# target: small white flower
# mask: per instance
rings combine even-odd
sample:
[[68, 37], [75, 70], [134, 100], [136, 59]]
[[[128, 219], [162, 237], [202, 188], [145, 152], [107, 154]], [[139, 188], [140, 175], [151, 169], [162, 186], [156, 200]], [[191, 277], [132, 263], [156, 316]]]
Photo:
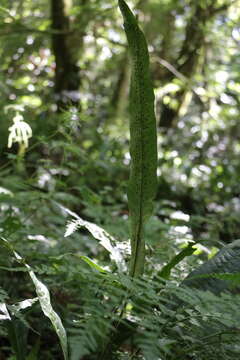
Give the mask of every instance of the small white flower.
[[11, 148], [13, 143], [16, 142], [21, 146], [25, 148], [25, 150], [28, 146], [28, 139], [32, 137], [32, 130], [30, 126], [25, 122], [23, 116], [17, 112], [16, 116], [13, 119], [13, 125], [9, 128], [8, 147], [9, 148]]

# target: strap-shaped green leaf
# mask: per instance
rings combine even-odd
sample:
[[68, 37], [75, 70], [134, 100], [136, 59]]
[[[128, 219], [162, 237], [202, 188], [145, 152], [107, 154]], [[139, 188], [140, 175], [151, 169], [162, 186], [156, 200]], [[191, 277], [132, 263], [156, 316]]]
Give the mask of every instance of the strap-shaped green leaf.
[[152, 212], [153, 199], [155, 195], [157, 183], [156, 173], [157, 163], [157, 147], [156, 120], [154, 110], [154, 94], [149, 69], [149, 57], [146, 40], [143, 33], [140, 29], [135, 17], [124, 0], [119, 0], [119, 6], [124, 19], [124, 26], [129, 46], [132, 67], [130, 93], [130, 140], [131, 170], [128, 190], [128, 194], [131, 228], [131, 247], [132, 251], [130, 269], [130, 275], [135, 276], [141, 275], [144, 269], [145, 245], [143, 234], [145, 222]]

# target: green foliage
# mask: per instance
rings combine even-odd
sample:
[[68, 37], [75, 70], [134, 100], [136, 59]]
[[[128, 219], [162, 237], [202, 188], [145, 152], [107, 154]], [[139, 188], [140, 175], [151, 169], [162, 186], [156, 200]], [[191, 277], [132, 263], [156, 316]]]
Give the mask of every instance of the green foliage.
[[[179, 288], [169, 283], [159, 292], [159, 280], [155, 282], [149, 279], [132, 281], [129, 277], [119, 277], [115, 278], [111, 275], [97, 276], [93, 273], [88, 275], [91, 280], [85, 287], [86, 291], [83, 301], [84, 314], [92, 314], [92, 316], [80, 316], [76, 318], [75, 325], [70, 331], [71, 335], [70, 339], [73, 359], [77, 359], [88, 354], [94, 354], [96, 359], [109, 358], [109, 350], [114, 348], [114, 340], [131, 342], [136, 349], [140, 349], [139, 355], [135, 354], [136, 358], [153, 359], [161, 358], [165, 360], [183, 359], [187, 356], [191, 356], [195, 359], [212, 359], [213, 344], [221, 344], [221, 353], [216, 350], [220, 359], [224, 359], [227, 351], [229, 358], [238, 352], [236, 338], [239, 319], [235, 317], [235, 312], [239, 304], [239, 297], [228, 294], [218, 297], [209, 292], [194, 291], [190, 289]], [[125, 299], [125, 319], [119, 317], [118, 313], [113, 311], [119, 303], [119, 299]], [[184, 306], [179, 306], [179, 301], [184, 301]], [[228, 351], [231, 343], [233, 348]], [[116, 353], [113, 358], [118, 359]], [[127, 359], [131, 358], [130, 353]]]
[[[208, 292], [197, 291], [192, 289], [179, 287], [172, 281], [166, 282], [162, 279], [157, 277], [153, 280], [153, 276], [133, 279], [129, 276], [120, 273], [115, 274], [100, 267], [104, 263], [109, 265], [109, 259], [102, 255], [100, 249], [98, 257], [95, 252], [87, 251], [87, 247], [82, 247], [82, 251], [77, 250], [82, 242], [86, 242], [86, 236], [82, 231], [82, 225], [75, 222], [80, 219], [76, 219], [71, 223], [79, 228], [63, 241], [69, 240], [73, 237], [73, 241], [62, 247], [43, 245], [36, 253], [36, 242], [30, 241], [25, 245], [17, 241], [18, 247], [23, 249], [31, 260], [32, 267], [35, 273], [45, 277], [49, 288], [54, 295], [52, 299], [63, 319], [67, 329], [70, 347], [70, 359], [74, 360], [85, 357], [92, 359], [110, 358], [121, 359], [124, 355], [120, 345], [125, 344], [126, 348], [131, 345], [136, 359], [156, 359], [160, 358], [167, 360], [183, 359], [190, 355], [194, 359], [203, 360], [207, 357], [213, 360], [213, 347], [219, 345], [221, 349], [214, 352], [219, 359], [234, 359], [238, 353], [238, 340], [237, 336], [238, 320], [236, 313], [239, 303], [238, 295], [224, 294], [216, 296]], [[66, 207], [49, 207], [48, 216], [52, 216], [53, 225], [56, 220], [55, 232], [60, 225], [63, 235], [66, 221], [66, 213], [72, 216], [77, 214], [67, 212]], [[24, 310], [24, 317], [21, 321], [26, 333], [32, 332], [31, 326], [39, 331], [47, 331], [49, 335], [48, 324], [42, 324], [43, 330], [36, 325], [36, 314]], [[26, 274], [20, 266], [15, 269], [14, 263], [6, 264], [5, 268], [20, 274]], [[36, 345], [36, 334], [33, 343], [29, 341], [29, 334], [25, 346], [29, 355]], [[83, 252], [98, 261], [81, 261]], [[39, 355], [41, 360], [44, 356], [54, 356], [54, 351], [49, 355], [43, 347], [43, 355]], [[52, 212], [58, 209], [62, 209], [62, 213], [54, 217]], [[30, 289], [25, 278], [21, 287]], [[3, 301], [8, 304], [7, 294], [3, 292]], [[31, 195], [25, 191], [25, 195], [30, 199], [35, 191], [30, 191]], [[40, 213], [47, 213], [47, 208], [41, 208]], [[130, 359], [132, 355], [127, 351], [125, 358]], [[41, 192], [35, 192], [35, 199], [39, 197]], [[31, 324], [30, 328], [25, 325], [26, 320]], [[91, 222], [91, 230], [100, 228], [95, 228]], [[41, 343], [50, 341], [43, 338]], [[117, 246], [116, 239], [112, 245]], [[3, 270], [6, 278], [7, 270]], [[76, 249], [74, 243], [78, 243]], [[173, 274], [175, 270], [171, 267]], [[43, 256], [39, 255], [44, 251]], [[20, 229], [24, 230], [20, 224]]]
[[131, 227], [131, 245], [132, 253], [130, 273], [133, 277], [143, 274], [145, 254], [144, 224], [151, 214], [153, 206], [152, 202], [156, 192], [157, 182], [156, 174], [157, 164], [157, 148], [156, 121], [154, 111], [154, 97], [152, 84], [149, 71], [149, 58], [146, 40], [143, 33], [138, 26], [136, 19], [124, 1], [120, 0], [119, 5], [121, 11], [124, 19], [124, 26], [128, 41], [132, 62], [132, 68], [130, 92], [130, 139], [131, 169], [128, 192]]
[[[64, 331], [62, 327], [62, 343], [71, 360], [128, 360], [132, 359], [195, 360], [232, 360], [239, 357], [239, 252], [233, 240], [240, 238], [239, 199], [239, 108], [239, 0], [196, 1], [156, 0], [142, 1], [128, 0], [136, 15], [136, 19], [124, 1], [119, 1], [125, 24], [125, 32], [121, 30], [122, 20], [116, 0], [93, 0], [53, 1], [67, 6], [64, 21], [58, 21], [64, 28], [58, 32], [52, 28], [51, 2], [45, 0], [33, 1], [2, 0], [0, 10], [1, 97], [0, 102], [1, 127], [0, 136], [0, 234], [23, 259], [18, 259], [5, 247], [1, 247], [0, 268], [0, 359], [50, 360], [63, 358], [58, 337], [49, 318], [58, 326], [60, 317], [68, 336], [68, 350]], [[18, 110], [32, 130], [32, 137], [25, 131], [29, 145], [23, 156], [19, 157], [17, 142], [9, 149], [6, 144], [14, 118]], [[132, 221], [132, 235], [137, 234], [133, 227], [144, 227], [139, 250], [132, 262], [128, 236], [128, 220]], [[153, 216], [145, 221], [152, 211], [152, 202], [156, 188], [156, 142], [152, 87], [154, 86], [159, 152], [157, 196]], [[53, 45], [53, 37], [61, 37], [62, 59], [72, 60], [59, 65]], [[66, 76], [61, 83], [63, 94], [56, 93], [56, 76], [59, 66]], [[128, 53], [131, 59], [130, 124], [131, 140], [128, 134], [129, 72]], [[142, 272], [144, 249], [145, 253], [144, 276], [129, 276], [125, 271], [130, 263], [131, 275]], [[79, 81], [79, 90], [66, 87], [69, 79]], [[126, 193], [130, 159], [132, 167], [127, 199]], [[57, 109], [58, 98], [64, 95], [63, 109]], [[20, 134], [15, 126], [12, 136], [15, 140]], [[39, 291], [36, 299], [34, 283]], [[151, 57], [150, 75], [148, 50]], [[124, 43], [127, 34], [128, 46]], [[219, 248], [224, 248], [214, 257]]]
[[[190, 286], [214, 292], [216, 295], [224, 291], [231, 289], [234, 280], [239, 282], [240, 262], [239, 263], [240, 245], [240, 241], [237, 240], [227, 246], [226, 246], [213, 257], [191, 273], [189, 275], [183, 282], [186, 286]], [[230, 283], [226, 280], [231, 280]]]
[[158, 274], [158, 276], [165, 279], [169, 279], [171, 274], [171, 270], [175, 268], [177, 264], [181, 262], [185, 257], [190, 256], [192, 255], [195, 250], [194, 247], [194, 243], [192, 243], [190, 242], [187, 246], [186, 248], [185, 248], [172, 259], [169, 263], [164, 266], [163, 267]]
[[115, 239], [103, 229], [97, 225], [93, 223], [84, 220], [74, 213], [73, 213], [65, 208], [64, 208], [69, 214], [74, 216], [74, 217], [78, 219], [72, 221], [68, 223], [64, 237], [65, 236], [66, 237], [70, 235], [79, 228], [84, 227], [93, 235], [95, 239], [99, 240], [101, 245], [109, 252], [112, 260], [115, 261], [120, 271], [122, 271], [126, 270], [125, 260], [124, 259], [121, 253], [118, 248], [112, 244], [116, 243], [116, 239]]
[[[16, 253], [14, 249], [6, 239], [2, 238], [1, 239], [10, 251], [12, 251], [17, 261], [24, 264], [34, 284], [40, 305], [43, 312], [45, 316], [49, 318], [60, 340], [65, 360], [68, 360], [67, 340], [66, 332], [61, 320], [57, 313], [53, 310], [50, 299], [50, 295], [47, 287], [37, 278], [35, 274], [31, 268], [28, 264], [24, 262], [23, 258], [17, 253]], [[15, 346], [14, 346], [17, 356], [17, 360], [21, 360], [25, 358], [25, 356], [21, 349], [25, 350], [25, 346], [23, 346], [23, 342], [24, 337], [20, 337], [21, 330], [18, 328], [22, 326], [21, 322], [19, 323], [14, 322], [9, 326], [13, 333], [10, 337], [14, 337], [14, 342]], [[19, 339], [21, 339], [21, 343], [19, 343]]]

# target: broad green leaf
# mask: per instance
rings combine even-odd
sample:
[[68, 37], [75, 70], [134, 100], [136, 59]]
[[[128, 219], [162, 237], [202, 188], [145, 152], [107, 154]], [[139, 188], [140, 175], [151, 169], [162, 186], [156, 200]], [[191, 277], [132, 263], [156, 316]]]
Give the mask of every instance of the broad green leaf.
[[130, 272], [130, 276], [137, 276], [142, 274], [144, 270], [145, 249], [144, 234], [144, 223], [152, 213], [153, 205], [153, 200], [156, 192], [157, 182], [156, 172], [157, 166], [157, 146], [156, 123], [154, 108], [154, 94], [149, 69], [149, 57], [146, 40], [143, 33], [140, 29], [135, 17], [124, 0], [119, 0], [119, 6], [124, 19], [124, 27], [128, 41], [132, 66], [130, 93], [130, 140], [131, 168], [128, 193], [131, 227], [131, 247], [132, 253], [131, 257]]
[[235, 241], [222, 248], [215, 256], [201, 265], [187, 276], [182, 283], [184, 285], [189, 287], [193, 287], [198, 289], [206, 291], [210, 291], [216, 294], [219, 294], [225, 291], [229, 291], [234, 286], [239, 284], [240, 264], [240, 240], [235, 240]]
[[13, 253], [15, 257], [20, 263], [25, 265], [32, 280], [35, 286], [36, 291], [41, 308], [45, 316], [49, 318], [58, 336], [59, 337], [65, 360], [69, 359], [68, 358], [68, 353], [67, 338], [65, 329], [60, 318], [57, 313], [53, 309], [51, 304], [50, 295], [48, 289], [36, 276], [29, 265], [25, 262], [23, 258], [17, 253], [9, 242], [5, 238], [1, 237], [1, 240], [4, 241], [5, 246]]

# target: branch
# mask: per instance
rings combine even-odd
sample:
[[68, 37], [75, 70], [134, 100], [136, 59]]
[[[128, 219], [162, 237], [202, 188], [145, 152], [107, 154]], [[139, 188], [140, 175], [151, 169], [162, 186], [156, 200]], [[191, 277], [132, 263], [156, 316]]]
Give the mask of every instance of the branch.
[[184, 81], [184, 82], [188, 82], [188, 78], [180, 72], [172, 65], [167, 61], [161, 58], [157, 58], [157, 62], [158, 62], [167, 69], [174, 75], [178, 78]]
[[[193, 93], [198, 99], [204, 108], [205, 108], [205, 105], [204, 101], [202, 100], [200, 95], [196, 92], [194, 88], [190, 83], [188, 78], [180, 72], [171, 64], [167, 61], [161, 58], [157, 58], [156, 61], [158, 62], [168, 70], [176, 77], [183, 81]], [[205, 109], [205, 113], [206, 111], [212, 119], [214, 117]]]
[[76, 30], [64, 31], [51, 29], [47, 30], [41, 30], [34, 28], [32, 28], [20, 23], [15, 23], [13, 27], [12, 25], [13, 30], [12, 31], [10, 30], [9, 32], [9, 28], [6, 28], [5, 31], [0, 32], [0, 36], [18, 35], [20, 33], [18, 32], [25, 33], [37, 33], [45, 35], [62, 34], [66, 35], [70, 35], [76, 32]]

